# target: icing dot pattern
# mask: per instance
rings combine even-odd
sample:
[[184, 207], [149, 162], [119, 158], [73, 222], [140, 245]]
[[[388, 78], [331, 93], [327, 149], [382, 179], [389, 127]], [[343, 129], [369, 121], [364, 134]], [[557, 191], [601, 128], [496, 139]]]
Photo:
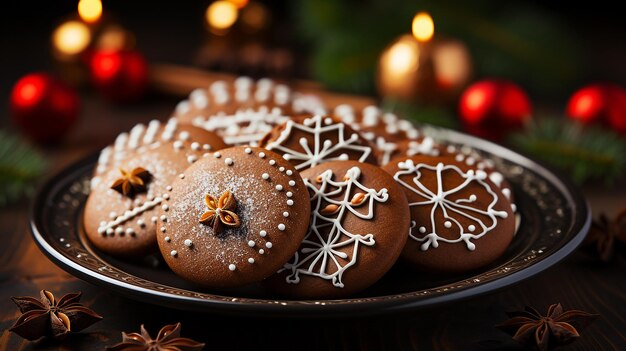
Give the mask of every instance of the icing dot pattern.
[[[278, 162], [264, 162], [268, 170], [256, 176], [261, 183], [251, 183], [255, 184], [267, 184], [273, 189], [277, 201], [276, 206], [285, 221], [279, 223], [272, 226], [259, 224], [263, 222], [255, 212], [251, 212], [247, 218], [245, 213], [237, 213], [241, 219], [242, 227], [246, 226], [246, 221], [254, 217], [257, 224], [262, 229], [250, 232], [240, 239], [235, 233], [240, 229], [225, 229], [229, 231], [224, 235], [230, 235], [227, 240], [238, 247], [237, 251], [232, 251], [230, 246], [224, 246], [220, 249], [213, 248], [218, 251], [219, 259], [232, 274], [236, 274], [248, 265], [259, 265], [259, 258], [250, 256], [249, 249], [256, 255], [271, 255], [273, 249], [279, 241], [277, 236], [285, 236], [284, 232], [295, 222], [288, 221], [292, 216], [292, 211], [297, 210], [288, 205], [288, 201], [293, 205], [294, 201], [289, 198], [295, 195], [290, 191], [288, 195], [283, 189], [288, 185], [293, 188], [297, 186], [296, 180], [302, 178], [295, 172], [291, 172], [291, 177], [284, 171], [284, 167]], [[177, 233], [170, 233], [169, 226], [174, 225], [182, 219], [172, 219], [171, 216], [180, 217], [181, 215], [178, 209], [181, 205], [181, 200], [173, 198], [165, 200], [163, 206], [168, 206], [167, 202], [177, 200], [176, 211], [170, 206], [165, 222], [160, 218], [159, 224], [167, 230], [169, 239], [162, 242], [162, 250], [177, 250], [177, 255], [170, 258], [178, 260], [192, 252], [188, 250], [182, 250], [182, 244], [190, 248], [192, 240], [196, 243], [196, 238], [215, 234], [206, 226], [199, 226], [198, 229], [186, 230], [186, 237], [182, 237]], [[238, 174], [242, 169], [248, 171], [250, 166], [246, 165], [245, 158], [265, 159], [268, 155], [264, 152], [254, 152], [251, 147], [241, 148], [242, 155], [237, 157], [224, 153], [223, 172], [212, 176], [219, 177], [228, 177], [227, 174]], [[238, 194], [245, 194], [236, 190], [241, 188], [245, 182], [240, 184], [235, 180], [224, 181], [229, 184], [238, 204], [238, 208], [243, 207], [241, 211], [245, 211], [246, 206], [254, 206], [244, 195], [239, 199]], [[194, 244], [196, 251], [200, 252], [206, 244]], [[196, 172], [188, 181], [193, 183], [195, 178], [200, 179], [200, 174]], [[265, 211], [268, 206], [260, 204], [262, 208], [257, 210]], [[243, 176], [239, 179], [254, 179], [254, 177]], [[212, 184], [212, 180], [206, 180], [205, 183]], [[232, 171], [226, 171], [233, 167], [238, 167]], [[176, 191], [177, 184], [171, 187]], [[250, 195], [256, 192], [252, 189]], [[189, 209], [189, 205], [182, 205]], [[278, 168], [283, 167], [283, 172]], [[204, 188], [197, 191], [203, 192]], [[201, 197], [196, 201], [201, 202]], [[239, 162], [239, 157], [243, 157]], [[186, 172], [194, 172], [190, 170]]]

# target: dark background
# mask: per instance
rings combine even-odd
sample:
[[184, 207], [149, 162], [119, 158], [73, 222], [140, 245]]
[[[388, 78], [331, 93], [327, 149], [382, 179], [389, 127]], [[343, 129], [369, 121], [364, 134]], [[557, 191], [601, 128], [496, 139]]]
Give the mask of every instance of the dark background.
[[[512, 4], [529, 7], [564, 23], [573, 38], [579, 42], [581, 58], [579, 86], [563, 87], [561, 96], [545, 98], [530, 91], [531, 96], [545, 104], [562, 106], [568, 94], [584, 84], [596, 81], [609, 81], [626, 85], [626, 23], [618, 2], [601, 0], [585, 2], [583, 6], [574, 6], [572, 2], [536, 1], [526, 2], [514, 1], [500, 2], [496, 1], [486, 2], [492, 13], [504, 13]], [[54, 27], [70, 14], [76, 13], [77, 0], [36, 1], [4, 0], [0, 6], [0, 125], [6, 125], [8, 113], [8, 100], [10, 89], [19, 77], [34, 71], [53, 71], [50, 50], [50, 37]], [[105, 13], [113, 13], [118, 21], [136, 35], [138, 49], [145, 54], [149, 62], [164, 63], [191, 64], [194, 55], [208, 35], [204, 25], [204, 12], [210, 1], [140, 1], [104, 0]], [[272, 11], [273, 23], [279, 44], [305, 51], [310, 48], [296, 33], [293, 11], [294, 1], [263, 1]], [[299, 59], [297, 75], [310, 78], [306, 59]], [[353, 0], [356, 12], [362, 2]], [[388, 1], [390, 7], [394, 1]], [[466, 6], [474, 6], [468, 2]]]

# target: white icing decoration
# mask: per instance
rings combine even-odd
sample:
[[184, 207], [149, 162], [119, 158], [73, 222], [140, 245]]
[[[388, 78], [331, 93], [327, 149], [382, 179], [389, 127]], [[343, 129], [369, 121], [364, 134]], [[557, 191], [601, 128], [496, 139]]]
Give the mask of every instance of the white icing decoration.
[[407, 156], [423, 155], [434, 156], [439, 156], [439, 151], [435, 142], [433, 138], [427, 136], [420, 141], [410, 141], [408, 144], [408, 149], [406, 153]]
[[177, 252], [176, 250], [172, 250], [170, 253], [170, 254], [172, 257], [176, 257], [178, 253]]
[[[493, 229], [497, 224], [497, 217], [504, 218], [508, 216], [507, 212], [494, 210], [494, 207], [498, 200], [497, 195], [485, 181], [486, 173], [482, 171], [469, 170], [465, 172], [453, 165], [446, 165], [439, 163], [435, 166], [424, 164], [414, 164], [412, 160], [398, 163], [400, 170], [394, 175], [394, 179], [400, 184], [414, 193], [420, 196], [423, 200], [408, 203], [410, 207], [417, 206], [432, 206], [430, 218], [430, 230], [422, 226], [419, 230], [424, 236], [415, 236], [410, 228], [409, 235], [411, 239], [422, 242], [421, 249], [425, 251], [430, 247], [437, 248], [440, 240], [447, 243], [455, 243], [464, 242], [469, 250], [475, 250], [475, 245], [471, 240], [480, 238]], [[470, 185], [471, 184], [483, 188], [491, 198], [486, 210], [470, 206], [478, 199], [473, 193], [468, 199], [461, 199], [453, 200], [448, 198]], [[447, 228], [455, 227], [459, 232], [459, 237], [455, 239], [448, 239], [438, 233], [438, 227], [434, 217], [439, 210], [445, 219], [443, 226]], [[463, 179], [462, 183], [451, 189], [443, 189], [443, 171], [454, 172]], [[436, 189], [431, 190], [419, 180], [425, 172], [436, 172]], [[474, 229], [478, 226], [481, 231], [474, 234], [466, 233], [457, 216], [464, 217], [473, 223]], [[400, 177], [411, 175], [411, 185]]]
[[253, 247], [255, 246], [255, 242], [253, 240], [249, 240], [251, 241], [248, 241], [248, 245], [249, 247]]
[[248, 261], [248, 263], [252, 264], [255, 263], [255, 259], [253, 258], [249, 258]]
[[266, 242], [265, 245], [267, 248], [271, 248], [272, 247], [272, 243], [270, 242]]
[[261, 230], [259, 234], [261, 237], [265, 237], [267, 234], [268, 233], [264, 230]]
[[[280, 151], [285, 159], [290, 161], [294, 160], [299, 163], [294, 167], [298, 170], [309, 168], [328, 161], [346, 159], [347, 155], [343, 154], [336, 156], [331, 156], [343, 150], [349, 150], [362, 153], [358, 160], [363, 163], [372, 152], [371, 148], [368, 146], [359, 145], [359, 134], [353, 133], [347, 140], [344, 136], [345, 124], [341, 123], [333, 123], [322, 126], [324, 118], [322, 115], [317, 115], [310, 118], [305, 119], [302, 124], [289, 120], [285, 123], [285, 127], [277, 139], [267, 144], [266, 149]], [[299, 143], [303, 151], [299, 151], [291, 149], [282, 144], [291, 137], [290, 136], [294, 130], [296, 130], [313, 135], [314, 145], [309, 145], [307, 138], [301, 138]], [[335, 145], [328, 139], [322, 141], [322, 134], [327, 133], [337, 133], [338, 141]]]
[[[285, 224], [281, 223], [278, 225], [278, 229], [281, 231], [284, 231], [286, 227], [285, 228]], [[287, 216], [284, 217], [288, 217], [288, 212], [287, 214], [287, 212], [285, 212], [287, 215]]]
[[215, 132], [222, 137], [225, 143], [231, 145], [249, 145], [256, 146], [261, 138], [270, 131], [274, 126], [282, 123], [290, 118], [282, 114], [279, 108], [270, 110], [264, 106], [255, 109], [250, 108], [246, 109], [241, 109], [230, 115], [220, 114], [196, 118], [191, 121], [193, 125], [209, 131]]
[[230, 271], [234, 271], [236, 269], [236, 265], [234, 264], [230, 264], [228, 267], [228, 268]]
[[232, 158], [225, 158], [224, 163], [225, 161], [225, 164], [229, 166], [233, 165], [234, 162], [233, 162]]
[[193, 244], [192, 240], [188, 239], [187, 238], [184, 242], [184, 245], [188, 247], [191, 247]]
[[[304, 183], [313, 194], [311, 201], [316, 204], [313, 209], [310, 228], [299, 249], [291, 260], [278, 272], [285, 271], [289, 272], [285, 280], [289, 283], [299, 284], [301, 274], [315, 276], [326, 280], [330, 280], [335, 287], [343, 287], [342, 277], [346, 270], [356, 263], [360, 244], [371, 246], [375, 245], [374, 235], [370, 233], [365, 235], [350, 233], [344, 228], [342, 223], [346, 215], [353, 215], [363, 220], [368, 220], [374, 218], [374, 202], [382, 203], [387, 201], [389, 197], [388, 191], [384, 188], [378, 191], [366, 187], [358, 181], [361, 171], [359, 167], [353, 167], [346, 172], [346, 177], [340, 181], [333, 180], [333, 174], [331, 170], [324, 171], [318, 179], [320, 180], [319, 189], [306, 178]], [[354, 191], [364, 192], [363, 201], [356, 205], [351, 203]], [[326, 205], [334, 205], [338, 208], [331, 214], [321, 214]], [[354, 208], [368, 203], [368, 213], [361, 213]], [[351, 256], [339, 250], [352, 245]], [[336, 198], [343, 193], [341, 200]]]
[[384, 165], [388, 164], [392, 157], [393, 153], [397, 150], [398, 146], [397, 143], [387, 142], [385, 138], [381, 136], [376, 138], [376, 146], [378, 150], [382, 153], [380, 160], [380, 165]]
[[[120, 225], [132, 219], [138, 215], [150, 210], [158, 205], [162, 202], [162, 197], [157, 197], [149, 201], [144, 202], [141, 206], [133, 208], [133, 211], [127, 211], [122, 215], [118, 216], [114, 213], [109, 214], [113, 220], [109, 222], [103, 221], [101, 222], [97, 231], [101, 234], [105, 233], [112, 234], [114, 229]], [[153, 217], [153, 222], [156, 222], [156, 217]]]

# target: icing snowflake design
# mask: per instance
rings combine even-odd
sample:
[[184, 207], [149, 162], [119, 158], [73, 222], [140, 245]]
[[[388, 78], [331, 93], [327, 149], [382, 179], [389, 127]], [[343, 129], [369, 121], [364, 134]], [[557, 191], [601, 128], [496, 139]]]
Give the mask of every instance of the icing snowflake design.
[[[499, 197], [485, 181], [488, 176], [486, 172], [470, 170], [464, 172], [454, 165], [446, 165], [439, 163], [435, 166], [424, 164], [415, 164], [411, 159], [399, 163], [400, 170], [394, 175], [394, 179], [403, 186], [419, 196], [423, 200], [408, 203], [410, 207], [419, 206], [430, 206], [430, 224], [419, 225], [414, 221], [412, 221], [409, 235], [412, 239], [422, 243], [421, 248], [424, 252], [430, 247], [437, 248], [440, 241], [448, 243], [455, 243], [464, 242], [470, 251], [475, 250], [475, 245], [471, 240], [480, 238], [493, 229], [497, 224], [498, 218], [505, 218], [509, 215], [504, 211], [498, 211], [494, 209]], [[467, 198], [457, 198], [456, 194], [470, 185], [482, 189], [481, 194], [490, 197], [486, 210], [476, 207], [477, 196], [473, 193]], [[445, 189], [441, 179], [444, 172], [454, 172], [463, 179], [462, 183], [450, 189]], [[419, 179], [427, 172], [435, 172], [436, 178], [436, 189], [431, 189]], [[448, 239], [440, 235], [441, 231], [450, 231], [454, 227], [459, 231], [459, 237], [455, 239]], [[413, 175], [411, 184], [402, 179], [402, 176]], [[443, 223], [437, 223], [435, 219], [437, 214], [443, 215]], [[472, 223], [464, 227], [461, 222], [461, 218]], [[413, 230], [417, 230], [419, 234], [414, 234]], [[426, 228], [430, 225], [430, 229]]]
[[[359, 135], [355, 132], [346, 139], [345, 132], [345, 124], [333, 121], [330, 117], [324, 117], [321, 115], [317, 115], [310, 118], [305, 119], [302, 124], [297, 123], [292, 120], [287, 121], [284, 129], [276, 140], [268, 143], [265, 148], [269, 150], [277, 150], [283, 153], [283, 158], [289, 161], [297, 161], [295, 168], [299, 170], [309, 168], [325, 162], [336, 160], [349, 160], [349, 154], [340, 152], [344, 151], [350, 151], [357, 152], [361, 154], [357, 161], [364, 162], [372, 152], [369, 146], [360, 145], [361, 141]], [[299, 141], [302, 151], [291, 149], [282, 144], [290, 137], [294, 131], [299, 131], [313, 135], [314, 139], [313, 145], [309, 145], [307, 138], [302, 137]], [[322, 134], [326, 133], [336, 133], [338, 140], [335, 144], [329, 139], [322, 140]]]
[[[352, 215], [364, 220], [372, 219], [374, 215], [374, 202], [385, 203], [389, 196], [386, 188], [377, 191], [366, 187], [358, 181], [361, 171], [359, 167], [351, 167], [341, 181], [334, 181], [332, 171], [328, 170], [321, 174], [316, 180], [319, 184], [319, 189], [305, 178], [304, 182], [313, 195], [310, 200], [315, 203], [312, 214], [310, 229], [304, 239], [300, 248], [295, 254], [293, 261], [286, 264], [279, 272], [289, 271], [286, 282], [296, 284], [300, 282], [300, 275], [309, 275], [332, 281], [333, 286], [343, 288], [342, 277], [345, 271], [356, 263], [360, 245], [373, 246], [375, 242], [373, 234], [354, 234], [349, 232], [344, 228], [342, 223], [345, 217]], [[366, 213], [361, 213], [355, 209], [366, 204], [368, 208]], [[351, 246], [351, 256], [340, 249]]]

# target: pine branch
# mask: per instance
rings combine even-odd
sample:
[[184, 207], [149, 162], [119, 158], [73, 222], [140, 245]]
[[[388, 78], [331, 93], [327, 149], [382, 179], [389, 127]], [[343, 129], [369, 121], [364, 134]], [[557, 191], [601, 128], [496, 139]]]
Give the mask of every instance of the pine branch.
[[418, 124], [426, 124], [450, 128], [458, 128], [459, 126], [458, 120], [446, 109], [442, 107], [436, 107], [430, 106], [426, 107], [400, 101], [389, 99], [384, 99], [381, 104], [383, 110], [393, 112], [401, 117], [409, 120]]
[[544, 118], [536, 121], [524, 132], [513, 135], [510, 140], [514, 146], [529, 154], [557, 167], [570, 172], [575, 182], [580, 183], [593, 179], [602, 179], [611, 182], [624, 175], [626, 168], [626, 143], [623, 138], [610, 131], [594, 127], [584, 127], [574, 122], [560, 118]]
[[42, 174], [46, 167], [46, 163], [42, 156], [30, 145], [5, 131], [0, 130], [0, 206], [4, 206], [32, 193], [34, 186], [34, 181]]

